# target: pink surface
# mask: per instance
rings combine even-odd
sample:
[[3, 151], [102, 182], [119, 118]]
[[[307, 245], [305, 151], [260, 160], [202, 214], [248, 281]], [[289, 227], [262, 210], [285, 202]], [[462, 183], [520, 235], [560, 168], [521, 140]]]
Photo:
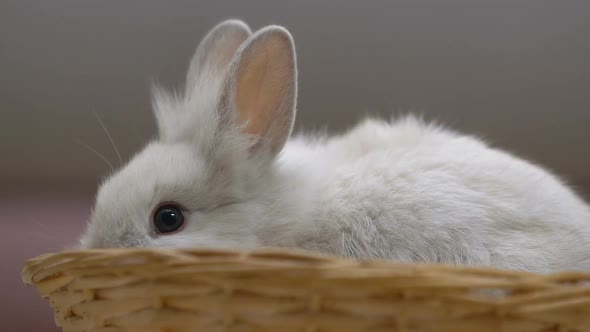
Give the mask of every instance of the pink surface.
[[64, 195], [60, 196], [40, 195], [11, 195], [1, 194], [0, 199], [0, 221], [5, 226], [0, 235], [0, 242], [2, 254], [2, 260], [0, 278], [1, 292], [0, 301], [0, 331], [24, 331], [47, 332], [60, 331], [55, 326], [53, 319], [53, 313], [47, 301], [41, 298], [35, 289], [24, 285], [20, 276], [20, 270], [26, 260], [42, 253], [62, 250], [74, 244], [82, 231], [89, 213], [92, 200], [90, 196], [78, 195]]

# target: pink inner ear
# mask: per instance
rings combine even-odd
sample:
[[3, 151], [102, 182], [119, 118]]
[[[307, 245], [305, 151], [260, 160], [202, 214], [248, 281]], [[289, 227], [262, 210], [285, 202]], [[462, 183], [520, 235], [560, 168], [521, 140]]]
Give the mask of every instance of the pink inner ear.
[[263, 137], [269, 129], [274, 118], [281, 115], [280, 108], [285, 96], [286, 88], [292, 84], [292, 61], [289, 51], [281, 38], [267, 38], [262, 45], [258, 45], [244, 56], [238, 73], [236, 89], [237, 93], [236, 100], [240, 123], [248, 123], [244, 131], [248, 134]]

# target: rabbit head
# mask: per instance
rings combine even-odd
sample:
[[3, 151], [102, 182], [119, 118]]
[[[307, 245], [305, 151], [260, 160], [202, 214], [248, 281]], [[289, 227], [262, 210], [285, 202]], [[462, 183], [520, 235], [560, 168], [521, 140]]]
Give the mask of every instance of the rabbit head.
[[258, 246], [255, 223], [264, 209], [259, 203], [255, 203], [256, 196], [268, 189], [268, 181], [272, 181], [272, 166], [290, 135], [294, 123], [297, 88], [297, 75], [294, 45], [288, 30], [277, 26], [269, 26], [252, 34], [246, 24], [237, 20], [228, 20], [217, 25], [204, 37], [191, 61], [186, 80], [186, 91], [182, 94], [171, 94], [160, 89], [154, 89], [154, 107], [159, 133], [158, 138], [148, 144], [121, 169], [100, 185], [90, 222], [80, 242], [83, 248], [146, 246], [216, 246], [248, 248]]

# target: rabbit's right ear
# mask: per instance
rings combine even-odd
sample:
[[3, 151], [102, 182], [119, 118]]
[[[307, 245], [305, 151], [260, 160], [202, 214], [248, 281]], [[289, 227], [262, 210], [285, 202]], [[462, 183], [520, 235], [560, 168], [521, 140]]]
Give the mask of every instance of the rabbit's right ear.
[[251, 30], [243, 21], [232, 19], [220, 23], [210, 30], [200, 43], [191, 61], [187, 75], [186, 86], [186, 94], [190, 96], [200, 79], [223, 78], [229, 64], [240, 45], [251, 35]]
[[267, 153], [274, 158], [282, 149], [291, 133], [295, 117], [297, 93], [297, 67], [295, 49], [292, 37], [285, 28], [278, 26], [268, 26], [258, 31], [242, 44], [237, 52], [229, 69], [220, 95], [219, 110], [222, 115], [222, 119], [228, 119], [231, 124], [247, 137], [252, 138], [254, 143], [249, 150], [251, 154]]

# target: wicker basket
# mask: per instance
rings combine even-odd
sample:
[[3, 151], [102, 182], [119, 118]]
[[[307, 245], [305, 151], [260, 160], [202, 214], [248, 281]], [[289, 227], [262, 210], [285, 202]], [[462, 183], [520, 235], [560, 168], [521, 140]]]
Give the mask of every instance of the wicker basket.
[[475, 268], [464, 268], [435, 265], [415, 265], [380, 262], [359, 262], [284, 250], [246, 252], [224, 251], [141, 249], [115, 249], [64, 252], [44, 255], [29, 261], [22, 272], [25, 282], [36, 286], [44, 297], [48, 297], [55, 310], [56, 323], [66, 332], [91, 331], [111, 332], [248, 331], [454, 331], [515, 331], [590, 331], [590, 274], [568, 273], [549, 275]]

